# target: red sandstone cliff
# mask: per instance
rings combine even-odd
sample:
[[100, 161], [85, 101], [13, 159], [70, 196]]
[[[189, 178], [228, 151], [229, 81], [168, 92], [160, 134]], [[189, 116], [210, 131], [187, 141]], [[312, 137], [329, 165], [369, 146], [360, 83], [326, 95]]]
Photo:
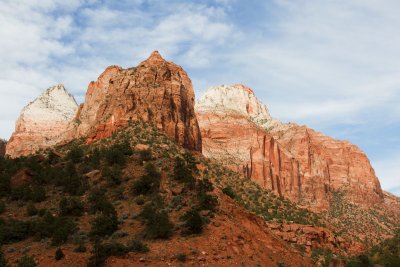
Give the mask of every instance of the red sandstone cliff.
[[251, 90], [244, 90], [245, 86], [236, 86], [212, 87], [199, 102], [196, 107], [199, 122], [203, 140], [203, 152], [205, 156], [216, 158], [223, 161], [229, 167], [241, 173], [246, 178], [253, 180], [265, 188], [270, 189], [281, 195], [312, 208], [318, 210], [327, 208], [332, 191], [343, 189], [347, 190], [349, 198], [355, 202], [371, 206], [382, 201], [383, 195], [379, 182], [369, 161], [365, 154], [354, 145], [348, 142], [335, 140], [306, 127], [293, 124], [283, 124], [271, 118], [267, 110], [255, 97]]
[[115, 66], [108, 67], [99, 77], [97, 81], [90, 83], [86, 95], [85, 103], [80, 108], [66, 135], [66, 140], [89, 135], [88, 142], [110, 136], [114, 132], [132, 121], [139, 120], [152, 123], [164, 131], [179, 144], [191, 150], [201, 151], [201, 136], [194, 110], [194, 93], [191, 82], [185, 71], [179, 66], [171, 62], [165, 61], [156, 50], [151, 56], [136, 67], [125, 69]]

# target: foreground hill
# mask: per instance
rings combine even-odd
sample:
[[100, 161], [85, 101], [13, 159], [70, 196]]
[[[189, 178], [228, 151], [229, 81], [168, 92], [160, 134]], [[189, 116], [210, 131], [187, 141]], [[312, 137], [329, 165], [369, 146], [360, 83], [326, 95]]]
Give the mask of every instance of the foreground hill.
[[[40, 266], [68, 265], [81, 266], [98, 266], [104, 264], [108, 266], [154, 266], [167, 265], [178, 266], [184, 261], [212, 266], [276, 266], [280, 263], [289, 266], [311, 265], [311, 259], [272, 233], [261, 218], [242, 208], [213, 184], [216, 178], [220, 179], [219, 185], [224, 187], [225, 178], [231, 175], [228, 170], [221, 169], [198, 154], [192, 154], [178, 146], [165, 135], [150, 125], [140, 123], [132, 125], [109, 138], [86, 145], [78, 141], [25, 158], [1, 160], [1, 194], [4, 207], [0, 216], [0, 240], [7, 262], [14, 264], [26, 254], [34, 258]], [[55, 253], [59, 247], [65, 256], [56, 262]]]

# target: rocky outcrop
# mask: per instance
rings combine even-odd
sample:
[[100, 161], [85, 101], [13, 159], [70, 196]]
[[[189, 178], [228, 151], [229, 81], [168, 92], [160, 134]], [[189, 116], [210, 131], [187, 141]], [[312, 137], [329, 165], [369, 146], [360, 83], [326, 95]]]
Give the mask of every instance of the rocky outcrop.
[[88, 142], [111, 136], [116, 131], [134, 121], [142, 121], [152, 123], [181, 145], [192, 150], [201, 151], [201, 136], [194, 110], [194, 93], [191, 82], [185, 71], [179, 66], [163, 59], [156, 50], [151, 56], [136, 67], [125, 69], [115, 66], [108, 67], [99, 77], [97, 81], [90, 83], [86, 95], [85, 103], [80, 108], [66, 135], [67, 140], [84, 136], [88, 136]]
[[278, 194], [305, 205], [315, 210], [327, 209], [332, 192], [338, 190], [347, 190], [349, 198], [355, 202], [371, 206], [382, 201], [383, 195], [379, 182], [365, 154], [349, 142], [335, 140], [304, 126], [299, 126], [295, 124], [285, 124], [271, 118], [266, 107], [259, 102], [251, 90], [243, 86], [222, 86], [210, 88], [198, 103], [196, 109], [202, 135], [204, 156], [221, 160], [224, 164], [242, 174], [243, 177], [253, 180], [263, 187], [274, 191]]
[[[325, 228], [316, 226], [291, 223], [267, 223], [267, 227], [276, 235], [286, 241], [290, 243], [296, 244], [305, 248], [305, 252], [310, 253], [314, 249], [323, 249], [328, 250], [334, 252], [340, 252], [340, 254], [347, 254], [351, 244], [343, 238], [335, 235], [334, 233], [329, 230]], [[353, 245], [352, 248], [356, 246]]]
[[4, 157], [5, 156], [6, 146], [7, 142], [5, 140], [1, 139], [0, 140], [0, 157]]
[[56, 85], [48, 89], [40, 96], [28, 105], [22, 110], [21, 114], [16, 123], [15, 131], [12, 135], [6, 147], [6, 154], [12, 157], [16, 157], [30, 154], [42, 148], [46, 148], [55, 144], [62, 140], [62, 136], [70, 122], [75, 116], [78, 106], [74, 98], [66, 90], [63, 85]]

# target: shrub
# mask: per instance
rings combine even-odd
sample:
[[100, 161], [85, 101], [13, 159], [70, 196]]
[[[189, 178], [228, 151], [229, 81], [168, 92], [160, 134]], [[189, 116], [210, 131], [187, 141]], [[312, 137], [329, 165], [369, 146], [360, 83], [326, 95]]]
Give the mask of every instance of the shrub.
[[145, 202], [145, 200], [143, 196], [141, 195], [139, 195], [135, 200], [137, 205], [143, 205]]
[[236, 198], [236, 194], [233, 190], [231, 186], [226, 186], [228, 187], [224, 187], [222, 190], [222, 192], [231, 198], [234, 199]]
[[52, 240], [52, 245], [59, 245], [66, 242], [70, 234], [72, 234], [76, 229], [76, 224], [71, 218], [67, 217], [59, 217], [57, 218], [56, 218], [53, 225]]
[[200, 210], [206, 210], [215, 211], [218, 204], [218, 201], [216, 196], [211, 195], [204, 192], [200, 192], [198, 195], [199, 207]]
[[102, 174], [102, 175], [106, 180], [109, 185], [121, 185], [122, 175], [121, 167], [117, 166], [112, 166], [111, 168], [107, 166], [103, 169]]
[[46, 194], [45, 189], [41, 186], [37, 186], [37, 185], [32, 187], [30, 199], [31, 200], [35, 202], [40, 202], [45, 200], [46, 198]]
[[37, 215], [38, 211], [34, 204], [33, 203], [29, 203], [27, 206], [27, 214], [28, 216], [32, 216]]
[[65, 256], [62, 250], [60, 249], [62, 248], [57, 248], [57, 250], [55, 252], [55, 260], [59, 261], [60, 260], [65, 257]]
[[19, 259], [17, 265], [15, 266], [20, 267], [33, 267], [37, 266], [37, 265], [33, 257], [26, 255], [23, 256]]
[[68, 153], [66, 157], [67, 160], [71, 160], [73, 163], [77, 163], [81, 162], [82, 159], [84, 155], [84, 152], [82, 148], [78, 146], [74, 146]]
[[129, 251], [133, 252], [137, 252], [144, 253], [149, 251], [149, 249], [147, 245], [139, 240], [135, 239], [128, 241], [127, 246], [129, 250]]
[[192, 170], [187, 166], [185, 161], [181, 157], [177, 157], [175, 158], [174, 171], [174, 176], [173, 176], [175, 180], [182, 182], [188, 185], [189, 188], [193, 188], [195, 184], [195, 179], [193, 175]]
[[0, 201], [0, 214], [1, 214], [5, 211], [6, 207], [5, 202], [1, 200]]
[[111, 235], [114, 232], [118, 229], [118, 220], [117, 213], [111, 203], [107, 202], [105, 203], [109, 203], [107, 205], [103, 207], [103, 209], [100, 214], [96, 216], [96, 217], [91, 223], [91, 227], [90, 236], [94, 237], [98, 236], [102, 237]]
[[63, 197], [60, 201], [59, 206], [59, 210], [60, 216], [80, 216], [83, 214], [84, 208], [83, 204], [78, 197]]
[[61, 181], [61, 186], [63, 187], [63, 191], [71, 195], [78, 195], [82, 194], [85, 190], [86, 189], [85, 180], [77, 174], [74, 164], [70, 162], [70, 164], [69, 162], [64, 170], [64, 176]]
[[26, 222], [13, 219], [6, 220], [0, 219], [0, 244], [4, 244], [8, 243], [17, 242], [25, 239], [29, 236], [30, 232], [30, 227], [29, 222]]
[[172, 222], [170, 222], [168, 214], [164, 211], [158, 211], [153, 205], [149, 204], [144, 207], [144, 208], [140, 215], [144, 219], [146, 223], [146, 228], [144, 232], [145, 237], [152, 239], [168, 239], [172, 235], [173, 231], [173, 226]]
[[75, 247], [74, 252], [81, 253], [83, 253], [87, 251], [86, 247], [83, 242], [84, 241], [82, 241], [78, 243], [77, 247]]
[[111, 165], [117, 164], [122, 166], [125, 165], [126, 161], [125, 155], [129, 155], [132, 154], [132, 151], [129, 144], [114, 144], [103, 151], [104, 157], [107, 163]]
[[188, 235], [201, 233], [203, 229], [203, 221], [201, 216], [197, 210], [196, 209], [192, 209], [188, 211], [181, 218], [184, 222], [185, 230], [181, 233]]
[[152, 159], [152, 154], [150, 150], [148, 149], [144, 150], [142, 150], [139, 152], [139, 156], [141, 161], [148, 161]]
[[178, 261], [184, 263], [182, 262], [186, 262], [187, 257], [186, 254], [182, 253], [180, 253], [176, 255], [176, 257]]
[[118, 243], [112, 243], [102, 244], [98, 241], [96, 241], [93, 247], [92, 255], [89, 259], [87, 267], [95, 267], [103, 265], [107, 258], [111, 256], [122, 256], [128, 253], [129, 251], [127, 247], [122, 244]]
[[135, 181], [133, 185], [131, 190], [133, 194], [138, 195], [142, 194], [144, 195], [158, 192], [159, 190], [160, 183], [161, 179], [161, 173], [158, 172], [153, 164], [150, 163], [146, 164], [145, 169], [146, 173], [137, 181]]
[[4, 253], [1, 249], [0, 247], [0, 267], [7, 267], [8, 265], [7, 266], [7, 261], [5, 257]]

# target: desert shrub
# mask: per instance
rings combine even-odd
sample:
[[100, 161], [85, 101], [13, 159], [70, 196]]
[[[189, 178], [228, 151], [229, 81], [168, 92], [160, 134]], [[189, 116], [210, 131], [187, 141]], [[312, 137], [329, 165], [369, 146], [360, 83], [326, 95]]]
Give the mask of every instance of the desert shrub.
[[27, 210], [26, 208], [27, 214], [28, 216], [32, 216], [37, 215], [38, 211], [34, 204], [33, 203], [29, 203], [27, 206]]
[[139, 156], [141, 161], [148, 161], [152, 159], [152, 152], [148, 149], [143, 150], [139, 151]]
[[1, 214], [5, 211], [6, 207], [5, 202], [1, 200], [0, 201], [0, 214]]
[[128, 241], [127, 246], [129, 250], [129, 251], [133, 252], [137, 252], [144, 253], [149, 251], [149, 249], [147, 245], [139, 240], [135, 239], [131, 239], [133, 240]]
[[182, 253], [180, 253], [176, 255], [176, 257], [178, 261], [184, 263], [182, 262], [186, 262], [187, 257], [186, 254]]
[[189, 188], [194, 188], [195, 184], [195, 179], [193, 175], [192, 170], [187, 166], [186, 162], [183, 158], [179, 157], [176, 157], [174, 167], [173, 178], [178, 181], [185, 183]]
[[196, 185], [196, 190], [201, 193], [202, 192], [209, 192], [213, 191], [213, 184], [207, 179], [201, 179], [203, 180], [199, 180]]
[[60, 200], [59, 207], [59, 212], [60, 216], [80, 216], [83, 214], [84, 210], [84, 206], [80, 199], [76, 197], [64, 197]]
[[64, 192], [69, 194], [72, 195], [81, 195], [86, 189], [86, 182], [84, 178], [79, 176], [73, 163], [69, 162], [66, 166], [63, 173], [63, 177], [62, 177], [60, 182]]
[[103, 150], [103, 155], [107, 163], [111, 165], [117, 164], [122, 166], [125, 165], [126, 161], [126, 156], [132, 155], [132, 150], [130, 145], [127, 141], [123, 143], [117, 144], [113, 144], [113, 145]]
[[236, 198], [236, 194], [232, 188], [231, 186], [226, 186], [228, 187], [224, 187], [222, 190], [222, 192], [231, 198], [234, 199]]
[[46, 193], [44, 187], [36, 185], [32, 187], [30, 199], [31, 200], [35, 202], [40, 202], [45, 200], [46, 198]]
[[58, 261], [64, 258], [65, 256], [62, 250], [60, 249], [62, 248], [57, 248], [55, 252], [55, 260]]
[[30, 256], [26, 255], [24, 255], [18, 260], [17, 267], [33, 267], [37, 266], [37, 265], [34, 258]]
[[76, 223], [69, 217], [57, 217], [54, 221], [52, 232], [52, 245], [59, 245], [66, 242], [70, 234], [72, 234], [76, 229]]
[[81, 253], [83, 253], [87, 251], [86, 247], [83, 241], [80, 241], [74, 249], [74, 252]]
[[153, 204], [147, 204], [144, 208], [140, 215], [144, 220], [146, 224], [146, 227], [144, 231], [144, 237], [152, 239], [168, 239], [173, 233], [173, 225], [169, 218], [168, 214], [164, 211], [159, 211]]
[[122, 172], [121, 167], [117, 166], [112, 166], [111, 168], [107, 166], [103, 169], [102, 174], [103, 178], [104, 177], [108, 184], [112, 186], [121, 184], [122, 176]]
[[202, 217], [196, 209], [192, 209], [188, 211], [180, 218], [183, 220], [184, 224], [184, 229], [182, 233], [185, 235], [198, 234], [202, 232], [203, 228], [203, 221]]
[[7, 261], [3, 251], [2, 251], [0, 247], [0, 267], [5, 267], [9, 266], [7, 265]]
[[30, 226], [29, 222], [19, 221], [20, 220], [10, 219], [6, 220], [0, 219], [0, 244], [6, 244], [8, 243], [17, 242], [25, 239], [29, 236], [30, 232]]
[[96, 241], [93, 247], [92, 254], [92, 255], [89, 259], [87, 267], [93, 267], [102, 266], [108, 257], [113, 256], [122, 256], [128, 253], [129, 249], [125, 246], [123, 244], [117, 243], [110, 243], [102, 244], [98, 241]]
[[141, 195], [139, 195], [135, 200], [137, 205], [143, 205], [145, 202], [145, 200], [143, 196]]
[[111, 235], [114, 232], [118, 229], [118, 220], [117, 213], [115, 209], [111, 203], [107, 202], [106, 201], [100, 212], [95, 218], [95, 219], [91, 221], [91, 230], [89, 234], [92, 238], [97, 236], [102, 237]]
[[156, 167], [153, 164], [150, 163], [146, 164], [145, 169], [146, 173], [138, 180], [134, 182], [132, 187], [131, 190], [134, 195], [143, 195], [155, 193], [159, 191], [159, 189], [161, 178], [161, 173], [157, 171]]
[[203, 192], [199, 192], [198, 195], [198, 203], [199, 201], [198, 208], [201, 210], [206, 210], [215, 211], [217, 207], [218, 203], [218, 200], [216, 196]]
[[78, 146], [75, 146], [71, 148], [71, 149], [68, 153], [66, 157], [67, 160], [71, 160], [73, 163], [77, 163], [81, 162], [84, 155], [84, 152], [82, 148]]

